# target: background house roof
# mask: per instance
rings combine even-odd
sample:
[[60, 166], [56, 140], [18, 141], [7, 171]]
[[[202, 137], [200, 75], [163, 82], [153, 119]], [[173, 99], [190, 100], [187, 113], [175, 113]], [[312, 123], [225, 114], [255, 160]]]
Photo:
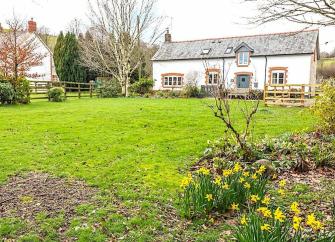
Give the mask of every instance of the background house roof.
[[[318, 51], [318, 40], [319, 30], [310, 30], [306, 31], [260, 35], [235, 37], [211, 39], [187, 41], [164, 43], [151, 60], [156, 61], [173, 60], [196, 59], [222, 58], [227, 57], [235, 57], [235, 51], [226, 52], [227, 48], [231, 47], [234, 49], [244, 42], [254, 50], [252, 56], [266, 56], [281, 55], [304, 54], [309, 54], [314, 53], [315, 49]], [[210, 49], [211, 51], [204, 56], [202, 49]]]

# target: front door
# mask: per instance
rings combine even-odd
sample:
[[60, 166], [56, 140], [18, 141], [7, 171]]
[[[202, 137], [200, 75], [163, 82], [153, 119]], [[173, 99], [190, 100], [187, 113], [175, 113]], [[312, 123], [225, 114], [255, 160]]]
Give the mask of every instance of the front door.
[[237, 88], [248, 88], [250, 87], [249, 83], [250, 85], [250, 76], [248, 75], [238, 75], [237, 78]]

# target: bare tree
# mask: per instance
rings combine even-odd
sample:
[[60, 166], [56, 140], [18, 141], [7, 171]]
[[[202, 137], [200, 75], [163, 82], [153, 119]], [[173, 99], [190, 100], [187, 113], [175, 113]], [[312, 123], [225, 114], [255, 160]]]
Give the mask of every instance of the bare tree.
[[163, 32], [160, 28], [163, 18], [154, 16], [154, 7], [157, 0], [96, 0], [93, 2], [89, 2], [90, 10], [90, 38], [86, 38], [81, 42], [82, 52], [82, 60], [84, 65], [95, 71], [106, 73], [119, 81], [123, 88], [123, 94], [128, 97], [128, 88], [131, 74], [138, 68], [142, 61], [138, 56], [137, 48], [140, 39], [146, 39], [146, 43], [154, 43]]
[[279, 20], [284, 19], [288, 20], [292, 22], [303, 24], [321, 26], [331, 26], [335, 25], [335, 0], [258, 0], [258, 15], [251, 19], [251, 22], [257, 24], [262, 24]]
[[6, 21], [6, 23], [9, 27], [9, 31], [5, 33], [0, 33], [0, 71], [5, 77], [13, 81], [14, 87], [17, 83], [19, 78], [27, 75], [27, 73], [32, 67], [40, 65], [42, 61], [45, 56], [45, 54], [37, 52], [38, 44], [35, 35], [29, 34], [25, 31], [25, 22], [14, 15], [13, 18]]

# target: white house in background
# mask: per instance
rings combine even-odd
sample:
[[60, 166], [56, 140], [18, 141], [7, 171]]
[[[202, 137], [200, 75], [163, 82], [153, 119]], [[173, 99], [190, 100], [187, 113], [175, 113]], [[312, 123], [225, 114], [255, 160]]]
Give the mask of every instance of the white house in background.
[[[28, 23], [27, 29], [24, 34], [19, 37], [23, 38], [29, 41], [33, 39], [36, 43], [37, 47], [35, 51], [46, 56], [42, 60], [42, 65], [32, 67], [27, 73], [26, 77], [28, 80], [47, 81], [57, 81], [58, 79], [56, 72], [53, 58], [53, 54], [51, 50], [47, 45], [40, 37], [36, 32], [37, 30], [37, 24], [32, 18]], [[0, 24], [0, 37], [8, 33], [2, 29]]]
[[153, 77], [155, 81], [154, 90], [176, 90], [180, 89], [189, 82], [196, 82], [198, 86], [209, 86], [221, 84], [220, 82], [230, 88], [247, 89], [264, 89], [265, 84], [312, 84], [316, 82], [316, 74], [317, 62], [320, 56], [319, 51], [319, 30], [310, 30], [297, 32], [268, 34], [210, 39], [173, 42], [169, 30], [165, 35], [165, 42], [153, 57]]

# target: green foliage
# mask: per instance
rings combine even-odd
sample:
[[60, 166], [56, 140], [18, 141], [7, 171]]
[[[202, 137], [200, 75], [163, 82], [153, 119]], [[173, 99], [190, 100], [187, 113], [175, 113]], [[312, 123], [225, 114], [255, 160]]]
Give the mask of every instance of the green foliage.
[[27, 104], [30, 103], [30, 85], [29, 80], [23, 79], [19, 79], [15, 88], [15, 102], [23, 104]]
[[318, 97], [314, 106], [313, 105], [313, 110], [315, 114], [319, 117], [320, 121], [318, 124], [321, 129], [327, 132], [335, 133], [335, 84], [335, 80], [330, 80], [323, 83], [322, 88], [322, 95]]
[[142, 95], [149, 93], [152, 89], [154, 84], [154, 81], [150, 79], [143, 78], [138, 81], [132, 84], [130, 88], [130, 92]]
[[105, 79], [107, 78], [101, 79], [100, 77], [100, 80], [98, 82], [97, 92], [97, 96], [100, 98], [110, 98], [117, 97], [121, 95], [122, 89], [120, 83], [115, 79]]
[[54, 88], [50, 88], [48, 92], [48, 97], [51, 102], [61, 102], [65, 100], [65, 96], [64, 94], [65, 92], [63, 88], [61, 87], [52, 87]]
[[80, 65], [80, 61], [79, 44], [75, 34], [71, 33], [67, 33], [65, 38], [62, 33], [58, 36], [57, 43], [56, 42], [54, 58], [56, 70], [58, 76], [61, 81], [74, 82], [86, 82], [86, 69]]
[[183, 88], [181, 94], [182, 97], [187, 98], [197, 98], [202, 96], [201, 93], [200, 89], [194, 84], [188, 83], [190, 84], [186, 84]]
[[25, 227], [25, 225], [21, 220], [14, 218], [4, 218], [0, 220], [0, 237], [3, 238], [16, 238], [15, 235], [16, 235], [22, 231]]
[[15, 92], [13, 86], [8, 82], [0, 82], [0, 103], [3, 104], [10, 104], [14, 102], [15, 96]]
[[[205, 168], [200, 168], [194, 176], [190, 175], [182, 180], [181, 187], [184, 189], [181, 200], [183, 212], [187, 217], [206, 214], [213, 211], [218, 211], [225, 212], [230, 209], [237, 211], [243, 208], [252, 197], [257, 198], [254, 202], [256, 204], [264, 198], [265, 192], [265, 187], [268, 181], [263, 175], [265, 168], [264, 166], [259, 167], [259, 169], [255, 171], [247, 168], [244, 169], [239, 163], [227, 163], [225, 168], [220, 175], [213, 175]], [[235, 204], [238, 207], [234, 207]]]

